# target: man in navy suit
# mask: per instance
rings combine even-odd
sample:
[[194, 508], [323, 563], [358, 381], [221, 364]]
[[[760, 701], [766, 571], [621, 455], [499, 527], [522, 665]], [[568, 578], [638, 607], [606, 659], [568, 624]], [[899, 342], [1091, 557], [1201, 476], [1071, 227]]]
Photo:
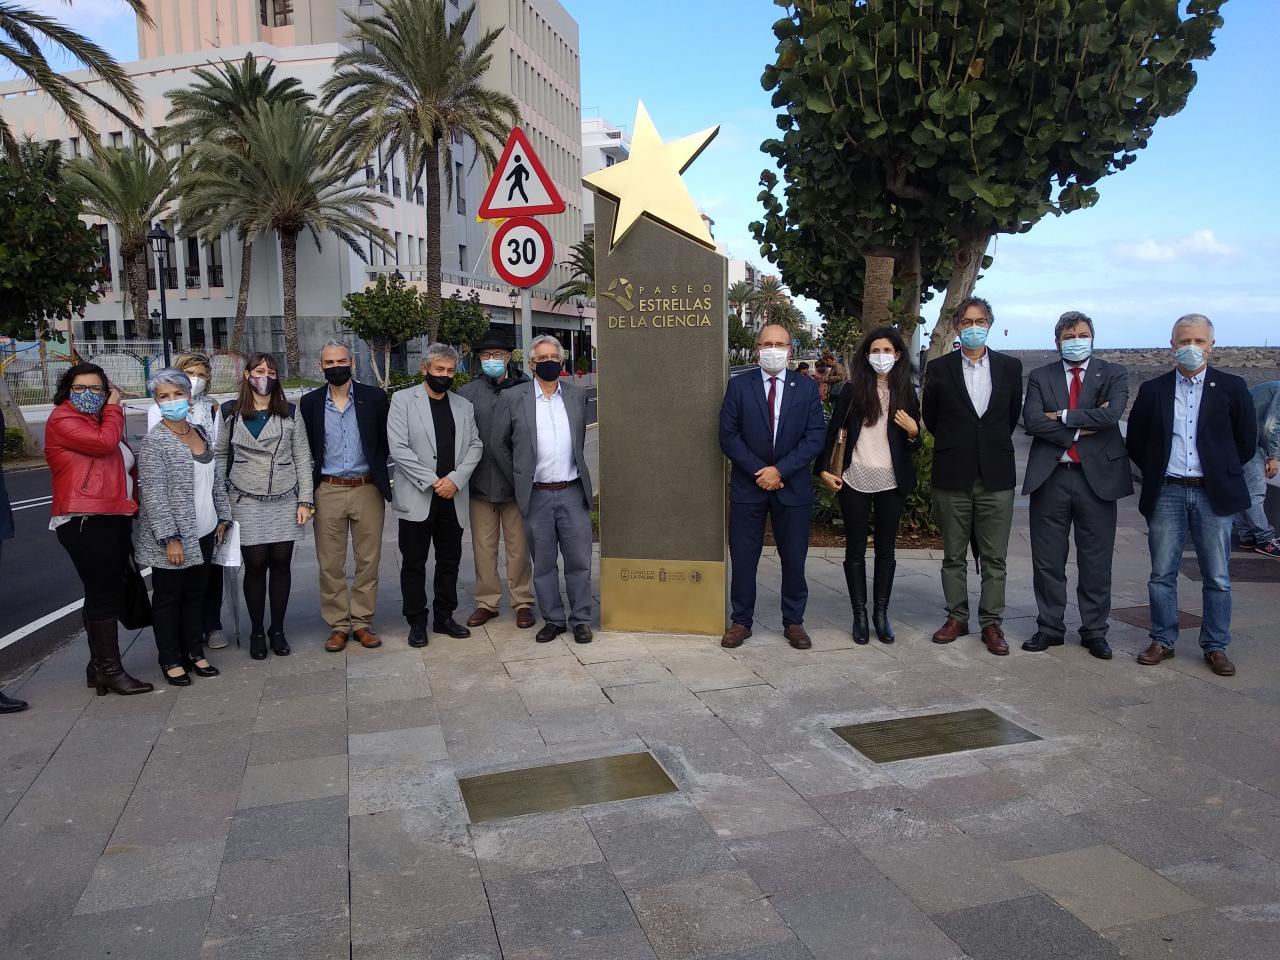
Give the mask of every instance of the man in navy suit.
[[766, 324], [757, 336], [760, 370], [730, 379], [720, 413], [719, 442], [731, 465], [729, 540], [732, 567], [731, 590], [731, 622], [722, 639], [722, 647], [737, 648], [751, 633], [756, 596], [756, 573], [763, 544], [766, 519], [770, 519], [782, 570], [781, 604], [785, 638], [796, 649], [809, 649], [812, 644], [802, 625], [808, 593], [805, 572], [813, 494], [810, 469], [825, 442], [826, 424], [816, 382], [788, 370], [791, 342], [790, 332], [781, 324]]
[[1171, 337], [1176, 369], [1142, 384], [1129, 418], [1126, 442], [1130, 457], [1143, 473], [1139, 510], [1147, 520], [1151, 568], [1149, 591], [1151, 614], [1151, 645], [1137, 657], [1139, 664], [1154, 665], [1173, 656], [1178, 630], [1177, 580], [1184, 543], [1190, 533], [1202, 578], [1202, 624], [1199, 638], [1205, 660], [1217, 676], [1232, 676], [1237, 671], [1225, 652], [1230, 642], [1231, 598], [1229, 564], [1232, 517], [1250, 503], [1242, 466], [1255, 454], [1256, 420], [1252, 398], [1243, 380], [1208, 365], [1214, 342], [1213, 324], [1202, 314], [1186, 314], [1175, 323]]

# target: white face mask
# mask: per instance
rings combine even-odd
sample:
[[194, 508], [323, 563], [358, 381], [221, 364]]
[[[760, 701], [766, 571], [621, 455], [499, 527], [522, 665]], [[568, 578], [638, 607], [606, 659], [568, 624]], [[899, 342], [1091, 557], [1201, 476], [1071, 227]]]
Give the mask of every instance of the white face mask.
[[197, 397], [203, 394], [207, 386], [207, 380], [203, 377], [194, 375], [190, 376], [191, 386], [191, 393], [192, 397]]
[[887, 374], [892, 370], [896, 362], [897, 358], [894, 354], [877, 353], [868, 355], [868, 361], [871, 367], [879, 374]]
[[788, 349], [772, 347], [759, 349], [759, 364], [767, 373], [774, 374], [780, 372], [786, 368], [789, 354]]

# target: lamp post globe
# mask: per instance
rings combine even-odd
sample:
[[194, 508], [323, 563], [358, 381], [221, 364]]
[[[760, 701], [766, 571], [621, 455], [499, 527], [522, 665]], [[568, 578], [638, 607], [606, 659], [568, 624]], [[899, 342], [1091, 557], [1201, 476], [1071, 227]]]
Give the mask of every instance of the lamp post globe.
[[160, 320], [164, 367], [171, 367], [171, 327], [167, 312], [165, 286], [166, 288], [165, 262], [168, 252], [168, 245], [173, 238], [158, 221], [145, 236], [153, 251], [156, 261], [157, 284], [160, 306]]

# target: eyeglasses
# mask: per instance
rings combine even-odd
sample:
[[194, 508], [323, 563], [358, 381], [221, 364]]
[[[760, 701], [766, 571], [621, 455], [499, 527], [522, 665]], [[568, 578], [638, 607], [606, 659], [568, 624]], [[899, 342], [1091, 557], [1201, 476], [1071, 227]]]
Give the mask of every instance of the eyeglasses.
[[105, 388], [101, 386], [81, 385], [73, 385], [69, 391], [73, 395], [82, 395], [86, 393], [90, 393], [96, 395], [102, 395], [106, 393]]
[[480, 360], [506, 360], [506, 354], [502, 351], [484, 351], [479, 354]]

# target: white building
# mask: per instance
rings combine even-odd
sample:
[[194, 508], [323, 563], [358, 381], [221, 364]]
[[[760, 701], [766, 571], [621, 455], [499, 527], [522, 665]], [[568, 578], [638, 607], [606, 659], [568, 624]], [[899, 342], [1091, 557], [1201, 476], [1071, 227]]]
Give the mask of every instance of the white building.
[[[628, 159], [630, 151], [630, 135], [623, 129], [604, 118], [596, 117], [581, 120], [582, 159], [582, 176], [586, 176]], [[584, 235], [594, 235], [594, 207], [593, 198], [589, 197], [584, 202]]]

